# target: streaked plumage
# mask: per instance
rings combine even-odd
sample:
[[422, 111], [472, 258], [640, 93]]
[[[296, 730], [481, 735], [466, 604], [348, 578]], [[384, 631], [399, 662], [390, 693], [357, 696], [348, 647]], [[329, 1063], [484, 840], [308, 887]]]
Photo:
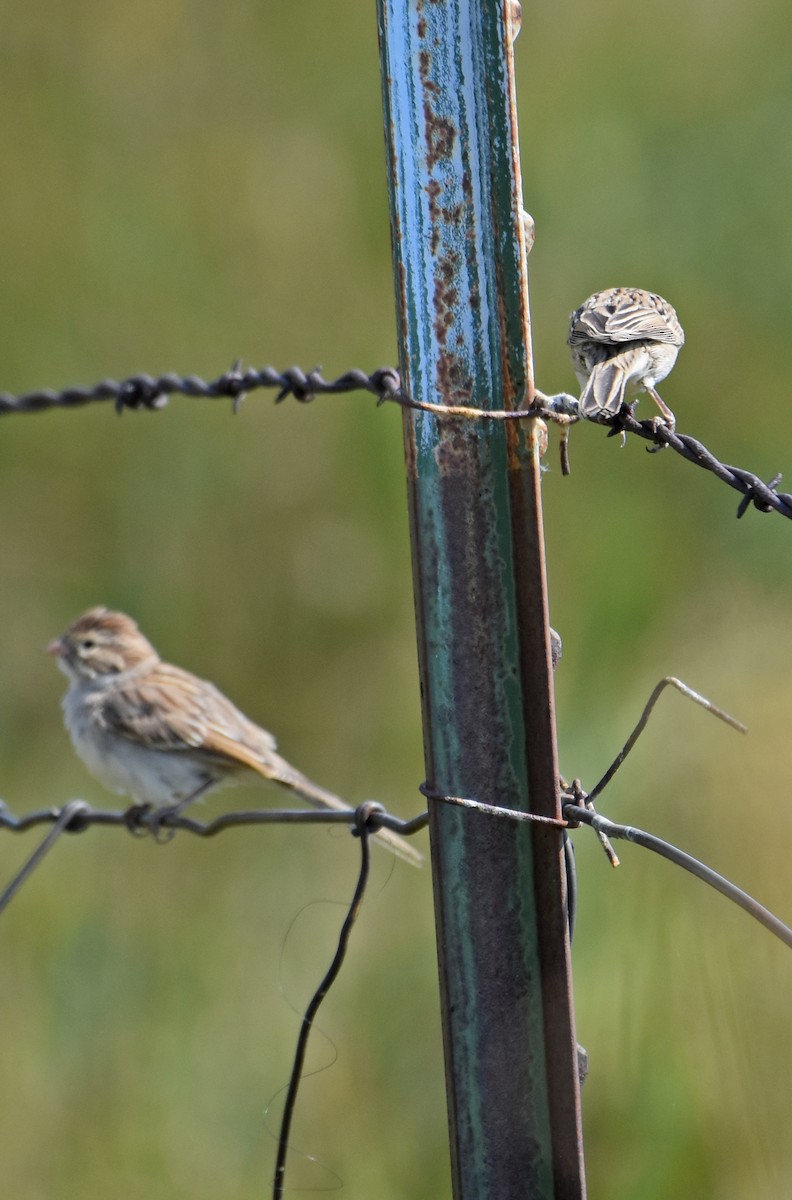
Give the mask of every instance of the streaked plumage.
[[[63, 701], [66, 725], [76, 750], [91, 772], [112, 792], [129, 795], [137, 802], [163, 808], [183, 805], [217, 787], [254, 774], [285, 787], [318, 808], [345, 809], [350, 806], [301, 774], [278, 754], [274, 736], [247, 718], [216, 686], [162, 660], [129, 616], [99, 606], [84, 613], [48, 648], [71, 683]], [[376, 836], [406, 860], [416, 864], [423, 860], [408, 842], [391, 831], [382, 829]]]
[[601, 415], [616, 415], [627, 398], [642, 390], [651, 395], [660, 409], [667, 424], [674, 428], [675, 418], [656, 391], [656, 385], [671, 372], [685, 337], [674, 308], [659, 295], [636, 288], [611, 288], [592, 295], [572, 314], [568, 342], [571, 348], [574, 369], [582, 388], [579, 404], [580, 415], [595, 420]]

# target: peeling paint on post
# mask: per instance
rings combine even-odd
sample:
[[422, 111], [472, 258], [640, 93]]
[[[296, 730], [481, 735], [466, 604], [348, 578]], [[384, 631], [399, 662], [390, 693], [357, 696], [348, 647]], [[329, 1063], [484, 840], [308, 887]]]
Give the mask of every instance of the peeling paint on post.
[[[421, 400], [488, 408], [513, 408], [530, 401], [533, 385], [509, 16], [512, 0], [378, 0], [402, 380], [408, 391]], [[428, 780], [437, 790], [549, 815], [560, 815], [542, 530], [538, 454], [530, 424], [465, 421], [405, 410], [404, 423]], [[454, 1190], [456, 1200], [583, 1200], [585, 1190], [561, 846], [557, 830], [495, 820], [435, 802], [431, 806], [431, 832]]]

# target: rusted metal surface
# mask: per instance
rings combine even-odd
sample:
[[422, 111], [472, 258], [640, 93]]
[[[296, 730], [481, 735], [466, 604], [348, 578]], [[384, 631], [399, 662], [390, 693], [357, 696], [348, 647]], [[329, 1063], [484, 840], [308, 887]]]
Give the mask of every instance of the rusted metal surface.
[[[507, 1], [471, 4], [456, 0], [379, 0], [402, 382], [409, 394], [423, 401], [488, 409], [515, 408], [532, 395], [526, 256]], [[467, 422], [406, 410], [404, 423], [427, 769], [433, 790], [559, 817], [554, 721], [538, 468], [531, 423]], [[557, 830], [540, 830], [434, 802], [430, 810], [454, 1190], [457, 1200], [581, 1200], [585, 1193], [561, 843]]]

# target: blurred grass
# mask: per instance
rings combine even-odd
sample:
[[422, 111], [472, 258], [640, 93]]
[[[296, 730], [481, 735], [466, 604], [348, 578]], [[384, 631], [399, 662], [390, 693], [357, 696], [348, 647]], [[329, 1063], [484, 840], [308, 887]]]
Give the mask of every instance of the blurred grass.
[[[0, 145], [5, 185], [0, 193], [0, 387], [17, 391], [169, 369], [215, 376], [240, 354], [247, 363], [369, 369], [396, 360], [374, 12], [345, 0], [290, 7], [150, 0], [134, 5], [3, 0]], [[57, 707], [62, 683], [39, 648], [86, 605], [102, 601], [129, 609], [166, 655], [215, 680], [278, 735], [285, 755], [351, 800], [373, 795], [403, 814], [416, 812], [422, 757], [399, 416], [361, 396], [278, 408], [259, 395], [232, 420], [227, 406], [175, 401], [165, 413], [115, 416], [109, 408], [3, 419], [0, 447], [0, 760], [3, 798], [16, 810], [102, 793], [70, 752]], [[6, 1192], [27, 1197], [248, 1197], [265, 1193], [299, 1008], [324, 969], [355, 871], [354, 845], [326, 845], [326, 831], [266, 830], [159, 847], [100, 831], [62, 845], [7, 912], [1, 925], [4, 1081], [0, 1109]], [[568, 312], [594, 289], [624, 282], [659, 290], [677, 307], [689, 338], [664, 392], [680, 423], [723, 458], [768, 476], [787, 465], [792, 415], [787, 399], [792, 154], [787, 137], [792, 31], [782, 0], [664, 5], [662, 12], [612, 0], [603, 6], [529, 5], [517, 54], [526, 200], [539, 228], [530, 268], [538, 377], [546, 391], [573, 386], [564, 341]], [[573, 477], [561, 479], [552, 450], [545, 488], [552, 614], [566, 644], [557, 689], [562, 771], [593, 782], [627, 734], [656, 679], [672, 671], [750, 724], [745, 740], [669, 696], [601, 807], [697, 852], [789, 919], [788, 836], [782, 816], [788, 750], [790, 526], [754, 512], [735, 523], [736, 495], [684, 463], [580, 429], [572, 436]], [[780, 946], [700, 885], [628, 846], [615, 876], [583, 832], [577, 836], [582, 906], [574, 955], [579, 1032], [593, 1063], [584, 1098], [590, 1194], [615, 1200], [700, 1194], [722, 1200], [792, 1195], [786, 1120], [792, 1059], [787, 1020], [792, 967]], [[374, 886], [312, 1052], [293, 1141], [318, 1162], [294, 1158], [290, 1184], [380, 1197], [443, 1197], [449, 1191], [429, 872], [412, 873], [377, 854]], [[6, 878], [30, 844], [4, 838]]]

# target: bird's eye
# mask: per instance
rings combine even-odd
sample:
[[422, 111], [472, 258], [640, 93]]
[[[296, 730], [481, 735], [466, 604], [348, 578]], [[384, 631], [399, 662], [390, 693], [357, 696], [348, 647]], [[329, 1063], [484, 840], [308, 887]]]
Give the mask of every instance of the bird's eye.
[[81, 649], [85, 650], [89, 650], [95, 647], [96, 643], [94, 639], [90, 638], [86, 638], [81, 641]]

